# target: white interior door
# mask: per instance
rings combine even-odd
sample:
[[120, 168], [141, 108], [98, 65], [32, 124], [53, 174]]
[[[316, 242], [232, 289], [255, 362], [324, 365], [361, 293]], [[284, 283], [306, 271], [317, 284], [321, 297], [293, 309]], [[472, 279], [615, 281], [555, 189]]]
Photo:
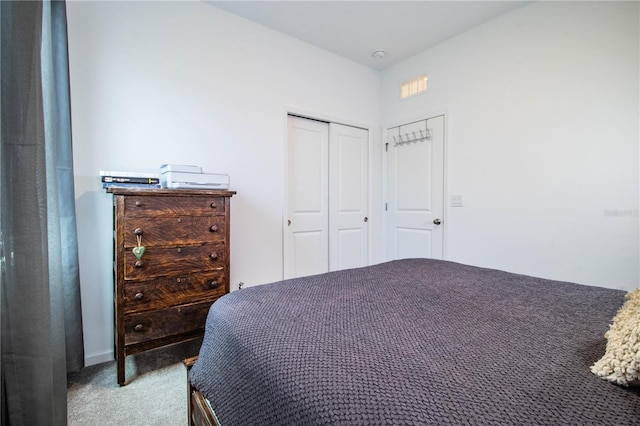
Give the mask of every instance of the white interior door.
[[407, 258], [430, 258], [443, 259], [444, 168], [444, 115], [388, 129], [387, 134], [387, 243], [387, 256], [388, 260]]
[[286, 207], [284, 247], [284, 279], [327, 272], [329, 267], [328, 256], [328, 153], [329, 127], [327, 123], [291, 116], [289, 116], [288, 121], [286, 201]]
[[329, 267], [331, 271], [364, 266], [368, 263], [368, 130], [332, 123], [329, 127], [329, 177], [330, 181], [329, 190]]

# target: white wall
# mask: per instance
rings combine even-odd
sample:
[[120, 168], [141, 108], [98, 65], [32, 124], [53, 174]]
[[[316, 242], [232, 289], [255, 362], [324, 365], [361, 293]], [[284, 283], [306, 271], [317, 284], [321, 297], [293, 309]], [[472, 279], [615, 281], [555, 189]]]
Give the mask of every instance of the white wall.
[[[98, 174], [100, 170], [157, 171], [162, 163], [198, 164], [207, 172], [230, 173], [232, 189], [238, 193], [232, 200], [231, 263], [231, 285], [234, 290], [240, 281], [252, 285], [282, 279], [282, 229], [286, 112], [290, 110], [371, 128], [373, 153], [380, 153], [380, 73], [222, 11], [202, 2], [161, 2], [67, 2], [68, 19], [75, 176], [86, 359], [89, 364], [113, 359], [112, 209], [111, 197], [101, 189]], [[380, 160], [373, 157], [373, 187], [380, 188]], [[372, 225], [374, 242], [378, 240], [375, 221]], [[373, 204], [380, 205], [380, 198], [374, 194]]]
[[[635, 2], [540, 2], [518, 9], [445, 42], [383, 72], [382, 101], [385, 128], [441, 111], [447, 111], [447, 194], [464, 194], [464, 207], [450, 207], [446, 213], [446, 251], [450, 260], [533, 275], [607, 287], [632, 289], [640, 285], [639, 209], [639, 4]], [[399, 82], [426, 72], [429, 76], [427, 94], [408, 100], [398, 101]]]

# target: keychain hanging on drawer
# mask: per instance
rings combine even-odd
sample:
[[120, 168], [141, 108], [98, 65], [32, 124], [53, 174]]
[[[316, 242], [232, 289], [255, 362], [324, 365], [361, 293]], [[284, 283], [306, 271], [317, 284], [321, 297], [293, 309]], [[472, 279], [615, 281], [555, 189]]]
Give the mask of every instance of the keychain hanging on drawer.
[[142, 244], [142, 234], [137, 232], [136, 236], [137, 242], [137, 246], [132, 249], [133, 254], [135, 255], [137, 259], [141, 259], [144, 254], [145, 250], [145, 248]]

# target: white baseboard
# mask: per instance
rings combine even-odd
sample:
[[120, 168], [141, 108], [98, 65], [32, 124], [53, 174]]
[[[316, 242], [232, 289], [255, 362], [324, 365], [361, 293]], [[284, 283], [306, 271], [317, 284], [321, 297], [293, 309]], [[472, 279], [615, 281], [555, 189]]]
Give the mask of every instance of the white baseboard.
[[85, 355], [85, 367], [115, 360], [114, 351], [105, 351], [107, 352], [97, 353], [98, 354]]

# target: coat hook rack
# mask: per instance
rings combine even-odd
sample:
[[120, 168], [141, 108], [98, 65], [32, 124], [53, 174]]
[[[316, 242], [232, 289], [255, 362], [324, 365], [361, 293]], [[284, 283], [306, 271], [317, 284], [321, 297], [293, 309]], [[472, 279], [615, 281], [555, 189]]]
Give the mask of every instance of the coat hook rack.
[[415, 130], [410, 133], [404, 133], [393, 137], [394, 146], [396, 146], [407, 143], [414, 142], [420, 142], [426, 140], [432, 140], [432, 134], [431, 130], [427, 128], [426, 130], [420, 129], [418, 133]]

